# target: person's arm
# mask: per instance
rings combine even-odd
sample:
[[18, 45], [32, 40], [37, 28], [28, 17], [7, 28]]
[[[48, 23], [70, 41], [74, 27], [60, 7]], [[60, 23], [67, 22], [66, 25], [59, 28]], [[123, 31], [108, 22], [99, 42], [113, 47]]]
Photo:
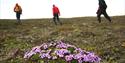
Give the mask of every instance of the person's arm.
[[60, 15], [60, 11], [57, 7], [58, 11], [59, 17]]
[[19, 6], [20, 10], [21, 15], [22, 14], [22, 10], [21, 6]]
[[15, 13], [16, 11], [15, 10], [15, 6], [13, 10]]
[[22, 10], [21, 5], [20, 7], [21, 12]]

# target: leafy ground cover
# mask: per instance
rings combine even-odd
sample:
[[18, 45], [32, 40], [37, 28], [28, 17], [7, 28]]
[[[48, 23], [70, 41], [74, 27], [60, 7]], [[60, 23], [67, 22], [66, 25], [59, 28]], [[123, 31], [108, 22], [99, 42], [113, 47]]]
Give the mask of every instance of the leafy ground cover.
[[[63, 23], [63, 25], [54, 25], [54, 22], [53, 24], [52, 19], [34, 19], [22, 20], [22, 24], [20, 25], [19, 26], [16, 22], [16, 20], [0, 20], [0, 63], [26, 63], [25, 59], [23, 58], [26, 51], [31, 49], [33, 47], [43, 43], [47, 43], [51, 41], [59, 40], [63, 40], [68, 43], [76, 46], [87, 51], [92, 51], [96, 54], [102, 59], [101, 62], [102, 63], [124, 63], [125, 61], [125, 16], [116, 16], [112, 17], [112, 23], [110, 23], [104, 18], [102, 18], [102, 23], [98, 23], [96, 17], [86, 17], [70, 18], [66, 18], [68, 19], [62, 18], [61, 20]], [[58, 60], [57, 61], [58, 63]]]

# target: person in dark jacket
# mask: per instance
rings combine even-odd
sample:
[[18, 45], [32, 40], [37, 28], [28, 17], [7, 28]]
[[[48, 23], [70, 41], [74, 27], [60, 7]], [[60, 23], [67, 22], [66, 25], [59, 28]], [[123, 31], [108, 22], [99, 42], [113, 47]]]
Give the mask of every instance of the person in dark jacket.
[[97, 17], [100, 24], [101, 22], [101, 17], [99, 17], [103, 14], [106, 19], [108, 19], [109, 22], [111, 22], [111, 20], [106, 11], [107, 7], [107, 6], [104, 0], [98, 0], [99, 2], [99, 7], [96, 13], [97, 13]]
[[57, 8], [54, 4], [52, 9], [53, 11], [53, 20], [56, 25], [57, 25], [56, 19], [62, 26], [62, 23], [61, 23], [59, 18], [60, 14], [60, 12], [58, 8], [58, 6]]
[[17, 2], [14, 8], [14, 12], [16, 13], [16, 16], [18, 23], [21, 23], [20, 16], [22, 13], [22, 8], [21, 7]]

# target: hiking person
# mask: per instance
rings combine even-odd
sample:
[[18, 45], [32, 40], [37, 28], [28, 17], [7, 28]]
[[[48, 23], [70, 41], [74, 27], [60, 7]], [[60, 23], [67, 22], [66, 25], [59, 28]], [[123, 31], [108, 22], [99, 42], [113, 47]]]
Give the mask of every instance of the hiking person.
[[103, 14], [105, 18], [109, 20], [110, 23], [111, 21], [111, 20], [106, 11], [107, 7], [107, 6], [104, 0], [97, 0], [99, 1], [99, 5], [98, 9], [96, 13], [97, 13], [97, 17], [100, 24], [101, 22], [101, 16], [100, 18], [101, 14]]
[[53, 11], [53, 20], [56, 25], [57, 25], [56, 19], [62, 26], [62, 23], [61, 23], [59, 18], [60, 14], [60, 12], [58, 8], [58, 6], [57, 8], [54, 4], [52, 9]]
[[22, 8], [21, 7], [17, 2], [14, 8], [14, 12], [16, 13], [17, 22], [20, 23], [21, 23], [20, 16], [22, 13]]

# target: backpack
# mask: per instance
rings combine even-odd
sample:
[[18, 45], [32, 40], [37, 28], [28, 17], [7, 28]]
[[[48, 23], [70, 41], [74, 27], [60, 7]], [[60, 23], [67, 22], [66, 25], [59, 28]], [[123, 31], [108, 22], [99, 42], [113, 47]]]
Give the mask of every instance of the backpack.
[[18, 13], [22, 14], [22, 10], [20, 6], [16, 6], [15, 8], [15, 12], [19, 12]]
[[107, 6], [104, 0], [99, 0], [99, 6], [103, 8], [104, 10], [105, 8], [106, 10]]
[[104, 9], [108, 8], [107, 7], [106, 3], [105, 2], [104, 0], [103, 5]]

